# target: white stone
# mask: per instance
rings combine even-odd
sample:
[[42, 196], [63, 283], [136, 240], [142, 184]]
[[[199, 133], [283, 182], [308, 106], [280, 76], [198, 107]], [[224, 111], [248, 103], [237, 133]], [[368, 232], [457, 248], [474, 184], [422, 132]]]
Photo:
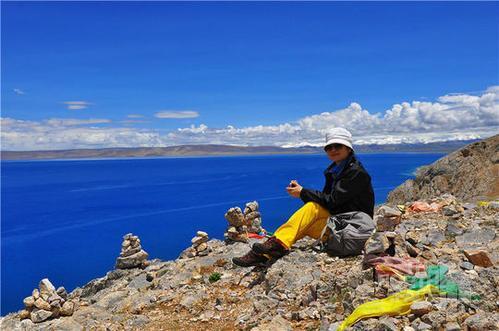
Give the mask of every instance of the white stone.
[[208, 237], [208, 233], [207, 233], [203, 231], [197, 231], [196, 236], [201, 237]]
[[48, 294], [49, 296], [56, 292], [56, 290], [54, 286], [49, 280], [48, 278], [45, 278], [41, 280], [39, 284], [40, 293], [43, 294]]

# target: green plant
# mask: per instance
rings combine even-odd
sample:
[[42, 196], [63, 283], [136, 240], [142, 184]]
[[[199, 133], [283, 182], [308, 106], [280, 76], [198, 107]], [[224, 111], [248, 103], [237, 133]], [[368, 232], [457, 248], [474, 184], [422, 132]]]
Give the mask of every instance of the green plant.
[[212, 283], [213, 283], [221, 279], [221, 274], [217, 272], [213, 272], [209, 277], [209, 282]]

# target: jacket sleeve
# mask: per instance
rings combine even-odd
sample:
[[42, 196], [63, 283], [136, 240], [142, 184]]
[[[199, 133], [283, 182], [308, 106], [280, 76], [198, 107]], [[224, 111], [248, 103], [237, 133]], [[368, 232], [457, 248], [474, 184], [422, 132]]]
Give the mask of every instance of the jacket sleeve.
[[370, 176], [363, 172], [357, 172], [351, 175], [353, 176], [345, 177], [340, 179], [331, 193], [325, 193], [320, 191], [303, 188], [300, 194], [300, 198], [304, 203], [311, 202], [316, 202], [333, 213], [340, 206], [347, 203], [369, 187], [370, 183]]

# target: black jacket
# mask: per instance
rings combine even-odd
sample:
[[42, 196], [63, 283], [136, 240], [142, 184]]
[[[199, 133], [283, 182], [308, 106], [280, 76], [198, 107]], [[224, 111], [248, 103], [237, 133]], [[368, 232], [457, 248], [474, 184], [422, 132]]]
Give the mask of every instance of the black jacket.
[[325, 185], [322, 192], [303, 188], [300, 194], [300, 197], [304, 203], [309, 202], [315, 202], [327, 209], [331, 214], [335, 214], [356, 211], [362, 211], [373, 217], [374, 207], [374, 194], [371, 182], [371, 178], [360, 162], [356, 158], [353, 154], [351, 159], [337, 178], [333, 189], [333, 180], [332, 175], [329, 170], [334, 166], [333, 162], [324, 172], [326, 179]]

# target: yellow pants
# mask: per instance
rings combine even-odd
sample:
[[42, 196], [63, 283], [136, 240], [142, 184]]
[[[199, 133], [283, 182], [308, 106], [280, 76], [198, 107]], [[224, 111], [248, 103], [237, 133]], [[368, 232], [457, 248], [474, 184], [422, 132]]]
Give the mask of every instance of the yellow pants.
[[274, 234], [277, 239], [289, 249], [296, 241], [306, 236], [318, 239], [330, 215], [327, 209], [324, 208], [317, 203], [313, 202], [307, 202], [288, 219], [288, 221], [279, 227]]

